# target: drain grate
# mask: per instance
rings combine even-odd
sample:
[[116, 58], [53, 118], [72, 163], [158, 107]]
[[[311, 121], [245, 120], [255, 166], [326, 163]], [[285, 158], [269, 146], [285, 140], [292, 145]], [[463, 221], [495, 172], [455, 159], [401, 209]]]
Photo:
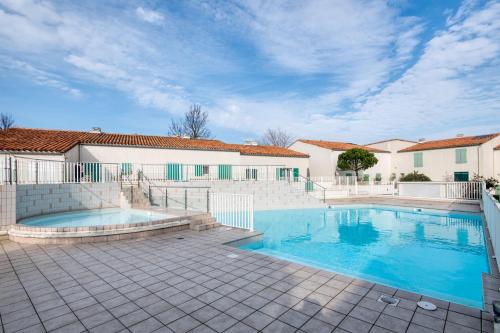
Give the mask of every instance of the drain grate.
[[385, 295], [382, 294], [377, 300], [379, 302], [385, 303], [392, 306], [397, 306], [400, 300], [397, 298], [392, 297]]
[[425, 310], [431, 311], [435, 311], [437, 309], [436, 305], [430, 302], [426, 301], [419, 301], [418, 303], [417, 301], [417, 306]]
[[181, 236], [177, 237], [176, 238], [176, 239], [181, 240], [182, 240], [185, 238]]

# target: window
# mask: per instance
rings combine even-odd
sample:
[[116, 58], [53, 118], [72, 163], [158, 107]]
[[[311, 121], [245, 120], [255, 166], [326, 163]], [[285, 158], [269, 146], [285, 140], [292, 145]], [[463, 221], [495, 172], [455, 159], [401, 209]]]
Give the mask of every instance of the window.
[[454, 175], [454, 181], [469, 181], [469, 173], [467, 172], [455, 172]]
[[221, 180], [228, 180], [232, 179], [232, 166], [230, 165], [219, 165], [218, 168], [218, 179]]
[[209, 166], [207, 165], [195, 165], [195, 176], [198, 177], [199, 177], [210, 174], [209, 173]]
[[456, 163], [458, 164], [462, 164], [467, 163], [467, 157], [466, 152], [467, 152], [466, 148], [461, 148], [455, 150]]
[[364, 174], [363, 176], [363, 180], [364, 182], [368, 182], [370, 177], [368, 174]]
[[246, 179], [249, 180], [257, 180], [258, 170], [254, 168], [247, 168], [246, 171]]
[[381, 173], [376, 173], [375, 177], [375, 181], [380, 182], [382, 180], [382, 176]]
[[130, 163], [121, 163], [121, 174], [124, 175], [131, 175], [132, 173], [132, 164]]
[[183, 179], [183, 171], [182, 164], [172, 163], [170, 163], [166, 165], [166, 179], [168, 180], [172, 180], [179, 181]]
[[293, 168], [293, 176], [294, 182], [298, 182], [299, 180], [299, 168]]
[[421, 152], [416, 152], [418, 153], [414, 153], [414, 167], [423, 167], [423, 153]]

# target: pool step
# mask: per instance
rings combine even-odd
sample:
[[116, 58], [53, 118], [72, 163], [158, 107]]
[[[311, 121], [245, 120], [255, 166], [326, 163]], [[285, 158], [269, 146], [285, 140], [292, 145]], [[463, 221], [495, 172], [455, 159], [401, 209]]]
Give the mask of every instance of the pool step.
[[217, 227], [221, 225], [220, 224], [216, 222], [217, 221], [208, 214], [204, 214], [199, 216], [198, 216], [191, 221], [190, 225], [190, 229], [196, 231], [202, 231], [212, 229]]

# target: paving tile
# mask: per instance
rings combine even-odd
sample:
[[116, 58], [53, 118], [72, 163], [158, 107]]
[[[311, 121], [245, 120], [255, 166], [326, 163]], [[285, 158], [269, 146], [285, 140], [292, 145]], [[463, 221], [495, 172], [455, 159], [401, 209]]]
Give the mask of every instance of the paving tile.
[[256, 311], [241, 321], [254, 329], [261, 330], [273, 321], [274, 319], [271, 317], [262, 313], [263, 312]]
[[450, 322], [446, 322], [444, 333], [479, 333], [480, 331], [474, 329]]
[[75, 322], [70, 324], [59, 328], [51, 332], [58, 333], [77, 333], [86, 331], [86, 330], [82, 323], [78, 322]]
[[335, 327], [325, 322], [312, 318], [303, 325], [300, 329], [301, 331], [309, 333], [329, 333], [333, 331]]
[[95, 327], [114, 319], [114, 318], [110, 313], [106, 311], [101, 312], [85, 318], [81, 320], [82, 324], [88, 329]]
[[377, 320], [375, 324], [380, 327], [399, 333], [404, 333], [409, 325], [409, 322], [401, 319], [384, 314], [381, 314], [379, 318]]
[[301, 301], [292, 308], [294, 309], [305, 314], [309, 316], [312, 316], [322, 309], [320, 305], [306, 301]]
[[171, 330], [177, 333], [182, 333], [187, 332], [202, 324], [202, 323], [190, 316], [188, 315], [183, 317], [182, 317], [171, 323], [168, 326]]
[[205, 322], [213, 318], [221, 313], [220, 311], [214, 308], [209, 305], [206, 306], [190, 314], [193, 317], [201, 322]]
[[78, 322], [78, 318], [72, 313], [67, 313], [60, 316], [56, 317], [53, 318], [43, 322], [43, 324], [46, 329], [46, 330], [51, 331], [56, 329], [73, 323]]
[[228, 314], [221, 313], [208, 321], [204, 323], [213, 329], [218, 332], [222, 332], [237, 323], [237, 320], [227, 315]]
[[423, 326], [434, 330], [441, 331], [443, 330], [445, 323], [445, 321], [429, 316], [418, 313], [415, 313], [411, 321], [411, 322], [421, 326]]
[[430, 333], [443, 332], [442, 330], [440, 331], [433, 330], [429, 328], [415, 324], [416, 323], [410, 323], [410, 324], [407, 330], [407, 333]]
[[322, 308], [314, 317], [315, 319], [320, 320], [334, 326], [337, 326], [345, 317], [345, 315], [341, 313], [325, 308]]
[[296, 331], [296, 328], [280, 321], [276, 320], [262, 330], [262, 332], [267, 333], [292, 333]]
[[388, 306], [384, 309], [383, 313], [402, 320], [409, 321], [412, 319], [414, 312], [403, 308], [392, 306]]
[[[139, 309], [122, 316], [118, 318], [123, 325], [127, 327], [129, 327], [133, 325], [150, 317], [150, 315], [143, 310]], [[158, 317], [162, 315], [162, 314], [156, 316], [156, 318], [165, 323]], [[166, 312], [162, 313], [165, 314]], [[184, 315], [184, 313], [181, 314]]]
[[355, 305], [351, 303], [347, 302], [335, 298], [329, 302], [325, 307], [330, 309], [347, 315], [354, 307]]
[[254, 333], [258, 332], [257, 330], [241, 322], [239, 322], [227, 330], [226, 329], [225, 333]]
[[349, 314], [349, 316], [374, 324], [377, 319], [379, 316], [379, 312], [374, 311], [360, 306], [356, 306]]
[[115, 319], [95, 327], [89, 330], [90, 332], [91, 333], [113, 333], [118, 332], [124, 329], [125, 329], [125, 327], [119, 320]]
[[352, 317], [348, 316], [340, 323], [339, 327], [349, 332], [356, 333], [364, 333], [369, 332], [369, 331], [372, 326], [372, 325], [366, 322]]
[[447, 321], [478, 330], [481, 330], [481, 320], [478, 318], [459, 313], [452, 311], [448, 311]]
[[300, 328], [304, 323], [310, 319], [310, 317], [302, 313], [292, 309], [290, 309], [279, 317], [279, 321], [280, 320], [284, 322], [297, 328]]
[[274, 318], [277, 318], [287, 311], [288, 311], [289, 308], [280, 304], [274, 302], [270, 302], [261, 308], [260, 309], [259, 311], [264, 313]]
[[238, 320], [241, 320], [256, 311], [254, 309], [242, 303], [239, 303], [226, 310], [225, 313]]
[[133, 333], [148, 333], [153, 332], [163, 326], [161, 322], [156, 319], [152, 317], [149, 318], [134, 325], [127, 328]]

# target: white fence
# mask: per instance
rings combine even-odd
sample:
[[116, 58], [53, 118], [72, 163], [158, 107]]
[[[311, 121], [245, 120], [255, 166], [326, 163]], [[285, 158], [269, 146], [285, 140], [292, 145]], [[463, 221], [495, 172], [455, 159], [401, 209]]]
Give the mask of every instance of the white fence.
[[0, 183], [38, 184], [51, 183], [116, 182], [124, 180], [137, 181], [144, 177], [150, 180], [163, 181], [229, 181], [233, 180], [246, 181], [288, 181], [298, 176], [297, 170], [286, 168], [282, 165], [235, 165], [223, 164], [217, 165], [199, 164], [195, 165], [178, 163], [150, 164], [121, 163], [69, 162], [29, 159], [10, 156], [0, 159]]
[[483, 187], [483, 182], [399, 182], [397, 184], [399, 196], [412, 197], [417, 197], [437, 199], [452, 199], [475, 200], [481, 199]]
[[496, 256], [497, 256], [497, 265], [500, 270], [500, 259], [498, 256], [500, 249], [500, 206], [499, 202], [494, 199], [486, 190], [483, 190], [482, 200], [483, 204], [483, 209], [489, 231], [493, 248]]
[[217, 193], [210, 193], [210, 212], [217, 222], [223, 225], [237, 228], [246, 229], [253, 231], [254, 214], [253, 203], [253, 195], [245, 194]]

